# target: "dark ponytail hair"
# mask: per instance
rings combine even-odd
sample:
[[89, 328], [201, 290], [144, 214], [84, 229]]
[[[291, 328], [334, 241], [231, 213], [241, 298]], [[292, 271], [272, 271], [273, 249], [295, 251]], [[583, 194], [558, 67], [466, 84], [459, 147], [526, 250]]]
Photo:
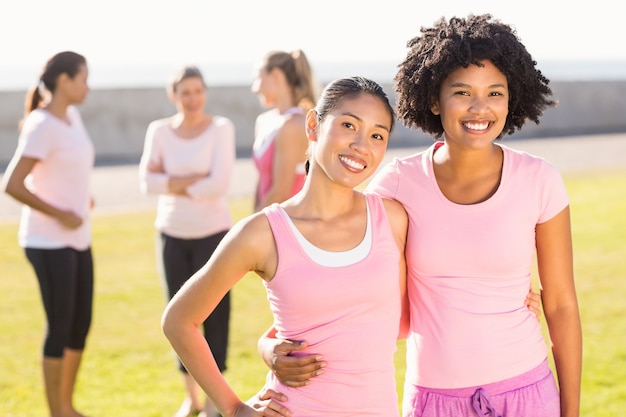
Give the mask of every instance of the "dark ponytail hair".
[[[85, 57], [77, 53], [70, 51], [65, 51], [56, 54], [49, 59], [44, 67], [40, 76], [38, 84], [30, 88], [27, 92], [25, 100], [25, 105], [24, 118], [32, 111], [40, 106], [43, 97], [41, 89], [46, 88], [51, 94], [56, 91], [58, 77], [62, 74], [67, 74], [71, 79], [79, 72], [82, 66], [86, 65], [86, 61]], [[19, 126], [21, 127], [24, 119], [22, 119]]]

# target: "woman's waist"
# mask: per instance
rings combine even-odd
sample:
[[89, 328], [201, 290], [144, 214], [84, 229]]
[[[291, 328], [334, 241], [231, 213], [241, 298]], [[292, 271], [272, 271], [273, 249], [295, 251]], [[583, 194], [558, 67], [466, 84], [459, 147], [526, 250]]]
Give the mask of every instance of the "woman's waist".
[[382, 375], [386, 374], [390, 375], [394, 373], [394, 356], [397, 349], [396, 338], [385, 335], [377, 335], [373, 339], [343, 338], [329, 342], [317, 343], [308, 339], [299, 339], [307, 341], [307, 347], [291, 354], [295, 356], [320, 355], [327, 364], [324, 371], [327, 376], [335, 379], [350, 378], [355, 375], [376, 374]]
[[398, 399], [395, 380], [395, 375], [394, 371], [384, 373], [359, 371], [338, 373], [325, 368], [324, 373], [312, 379], [309, 385], [297, 388], [290, 388], [280, 383], [272, 373], [268, 373], [266, 387], [284, 393], [289, 399], [285, 404], [296, 415], [305, 417], [333, 416], [337, 417], [360, 416], [395, 417], [399, 415], [398, 408]]
[[228, 206], [220, 201], [191, 203], [179, 200], [175, 202], [170, 202], [158, 205], [155, 222], [156, 227], [166, 233], [176, 237], [187, 238], [207, 236], [222, 230], [229, 229], [232, 224], [232, 221]]
[[231, 225], [230, 217], [225, 216], [220, 219], [213, 219], [206, 221], [199, 220], [194, 222], [187, 219], [174, 219], [157, 216], [154, 224], [157, 230], [169, 236], [181, 239], [198, 239], [207, 237], [230, 229]]
[[507, 332], [500, 333], [494, 329], [486, 330], [473, 329], [469, 322], [464, 325], [435, 332], [411, 332], [407, 341], [407, 369], [411, 368], [414, 372], [407, 373], [407, 377], [420, 386], [452, 388], [472, 386], [502, 380], [527, 371], [535, 366], [547, 357], [547, 347], [540, 329], [528, 328], [511, 329]]
[[516, 389], [533, 384], [545, 378], [551, 374], [551, 370], [548, 363], [548, 359], [544, 358], [539, 364], [510, 377], [492, 382], [476, 385], [457, 388], [434, 388], [423, 386], [419, 387], [426, 389], [430, 392], [458, 397], [468, 397], [474, 394], [477, 389], [481, 388], [493, 395], [498, 395]]

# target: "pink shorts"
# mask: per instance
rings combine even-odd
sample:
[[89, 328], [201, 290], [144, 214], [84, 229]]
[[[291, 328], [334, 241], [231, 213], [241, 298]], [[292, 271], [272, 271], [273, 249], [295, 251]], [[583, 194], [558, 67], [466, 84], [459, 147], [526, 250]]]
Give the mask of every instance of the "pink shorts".
[[417, 386], [407, 383], [404, 388], [403, 417], [440, 417], [444, 416], [467, 417], [485, 416], [494, 417], [529, 416], [538, 417], [560, 417], [560, 401], [559, 394], [555, 379], [546, 359], [546, 361], [530, 371], [516, 377], [482, 386], [456, 389], [433, 389]]

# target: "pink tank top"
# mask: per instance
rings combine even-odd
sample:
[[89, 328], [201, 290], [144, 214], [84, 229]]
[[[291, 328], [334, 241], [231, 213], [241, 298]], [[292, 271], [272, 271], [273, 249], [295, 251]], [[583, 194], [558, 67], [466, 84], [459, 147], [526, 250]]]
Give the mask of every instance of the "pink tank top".
[[393, 417], [399, 415], [395, 381], [394, 358], [400, 315], [399, 260], [401, 255], [394, 238], [380, 197], [366, 192], [370, 232], [361, 245], [370, 244], [369, 250], [358, 260], [353, 259], [351, 265], [336, 261], [351, 256], [350, 252], [322, 252], [335, 266], [323, 266], [315, 262], [300, 243], [284, 210], [277, 203], [264, 209], [275, 238], [279, 261], [275, 277], [265, 285], [278, 337], [296, 340], [306, 340], [310, 346], [301, 354], [320, 353], [328, 363], [322, 375], [315, 377], [307, 387], [290, 388], [281, 384], [272, 373], [268, 373], [266, 386], [286, 394], [289, 399], [285, 404], [297, 417], [342, 416], [364, 416]]
[[[272, 171], [274, 163], [274, 158], [276, 150], [275, 139], [278, 129], [282, 123], [283, 122], [265, 132], [261, 132], [255, 139], [253, 147], [252, 159], [257, 169], [259, 177], [257, 196], [258, 201], [262, 201], [266, 196], [274, 181]], [[293, 196], [303, 187], [305, 180], [305, 170], [303, 164], [296, 167], [296, 174], [290, 195]], [[293, 107], [285, 112], [283, 115], [296, 114], [305, 112], [300, 107]]]

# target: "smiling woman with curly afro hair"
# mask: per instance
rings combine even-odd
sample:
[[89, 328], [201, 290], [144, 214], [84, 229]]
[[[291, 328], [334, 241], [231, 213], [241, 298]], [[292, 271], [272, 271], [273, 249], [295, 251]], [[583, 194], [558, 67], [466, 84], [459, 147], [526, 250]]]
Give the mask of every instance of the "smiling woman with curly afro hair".
[[[503, 145], [499, 139], [520, 129], [528, 119], [538, 123], [544, 109], [556, 105], [546, 79], [512, 28], [487, 14], [439, 20], [409, 41], [407, 55], [396, 76], [396, 115], [407, 127], [421, 129], [436, 139], [427, 149], [395, 159], [382, 169], [368, 185], [368, 190], [401, 203], [410, 218], [405, 251], [411, 325], [406, 345], [406, 370], [403, 403], [403, 417], [442, 416], [492, 416], [579, 417], [582, 361], [582, 333], [574, 281], [569, 197], [558, 169], [543, 158]], [[541, 285], [541, 304], [549, 335], [543, 336], [541, 323], [523, 303], [535, 274]], [[554, 371], [549, 367], [549, 345], [554, 359]]]
[[520, 129], [528, 118], [538, 124], [544, 109], [557, 104], [551, 97], [552, 93], [548, 85], [549, 81], [536, 67], [536, 63], [519, 39], [513, 28], [492, 18], [488, 13], [483, 15], [471, 15], [466, 18], [453, 17], [448, 21], [441, 17], [433, 27], [421, 27], [421, 35], [410, 40], [407, 44], [409, 50], [405, 59], [399, 66], [399, 71], [395, 77], [397, 98], [397, 113], [399, 118], [407, 127], [418, 128], [439, 138], [443, 133], [443, 127], [439, 116], [432, 113], [430, 107], [438, 96], [441, 83], [451, 72], [460, 67], [467, 68], [470, 64], [481, 66], [480, 61], [489, 60], [507, 77], [510, 96], [509, 112], [505, 125], [500, 137]]

